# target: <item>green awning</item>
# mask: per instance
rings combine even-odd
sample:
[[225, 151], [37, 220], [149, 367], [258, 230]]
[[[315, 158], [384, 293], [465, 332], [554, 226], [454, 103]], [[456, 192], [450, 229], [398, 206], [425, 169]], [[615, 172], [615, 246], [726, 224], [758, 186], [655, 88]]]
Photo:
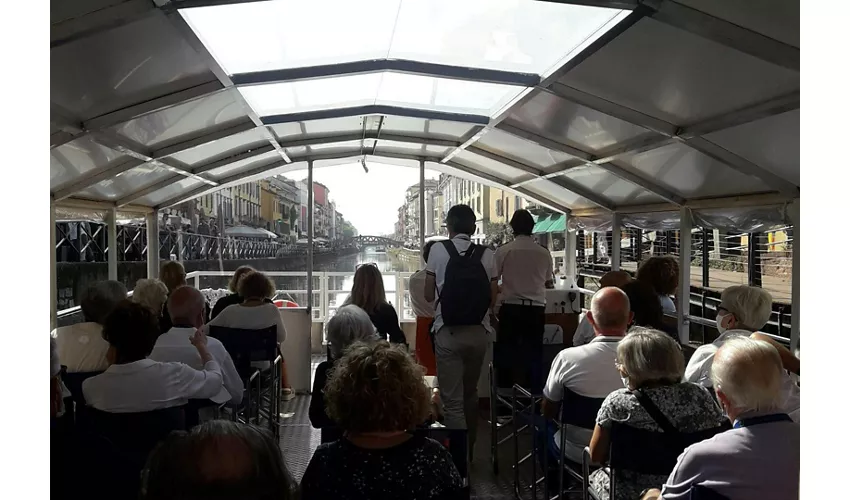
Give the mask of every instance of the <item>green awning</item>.
[[566, 215], [560, 214], [553, 220], [552, 224], [548, 227], [547, 232], [550, 233], [564, 233], [566, 230]]
[[542, 217], [539, 217], [533, 229], [532, 234], [539, 234], [548, 232], [548, 229], [551, 225], [553, 221], [552, 216], [546, 216]]
[[533, 234], [537, 234], [557, 232], [564, 232], [566, 229], [566, 217], [562, 214], [554, 214], [538, 218], [533, 230]]

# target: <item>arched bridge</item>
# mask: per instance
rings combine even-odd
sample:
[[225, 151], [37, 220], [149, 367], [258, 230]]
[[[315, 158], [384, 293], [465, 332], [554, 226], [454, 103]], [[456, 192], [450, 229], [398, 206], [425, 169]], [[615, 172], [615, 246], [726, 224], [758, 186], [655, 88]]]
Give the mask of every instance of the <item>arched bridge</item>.
[[382, 245], [394, 247], [399, 247], [403, 246], [403, 242], [382, 236], [364, 235], [360, 235], [353, 238], [355, 241], [362, 246], [377, 245]]

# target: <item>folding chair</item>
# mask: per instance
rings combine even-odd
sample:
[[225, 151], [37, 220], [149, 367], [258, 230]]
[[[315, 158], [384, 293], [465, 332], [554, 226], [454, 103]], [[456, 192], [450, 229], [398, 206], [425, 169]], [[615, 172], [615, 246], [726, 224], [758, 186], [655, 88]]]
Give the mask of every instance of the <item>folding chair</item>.
[[[209, 336], [219, 340], [231, 356], [237, 371], [241, 376], [246, 392], [242, 407], [245, 417], [244, 422], [250, 423], [252, 415], [259, 426], [261, 416], [265, 416], [270, 429], [275, 436], [279, 436], [280, 408], [280, 363], [282, 359], [279, 353], [276, 326], [256, 330], [228, 328], [210, 325]], [[230, 405], [233, 419], [237, 421], [240, 408]], [[270, 366], [261, 370], [251, 365], [257, 362], [267, 362]], [[268, 404], [265, 409], [262, 404]]]
[[[669, 475], [677, 463], [678, 457], [688, 446], [712, 437], [730, 428], [728, 424], [692, 433], [647, 431], [613, 421], [611, 429], [610, 449], [608, 459], [610, 486], [609, 498], [616, 498], [617, 471], [627, 470], [643, 474], [660, 475]], [[583, 498], [598, 498], [598, 493], [589, 487], [590, 448], [585, 448], [583, 456]]]

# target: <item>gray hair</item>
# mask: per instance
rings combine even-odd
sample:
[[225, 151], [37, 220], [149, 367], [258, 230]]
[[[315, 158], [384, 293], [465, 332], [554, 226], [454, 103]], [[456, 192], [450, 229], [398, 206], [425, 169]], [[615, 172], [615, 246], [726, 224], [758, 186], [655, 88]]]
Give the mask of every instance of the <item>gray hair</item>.
[[187, 285], [183, 285], [175, 289], [168, 298], [168, 312], [172, 323], [191, 323], [199, 314], [203, 313], [205, 306], [205, 299], [203, 295], [199, 290]]
[[675, 383], [681, 380], [685, 372], [684, 357], [680, 347], [670, 336], [660, 331], [647, 328], [635, 327], [618, 343], [617, 352], [617, 362], [629, 378], [631, 387], [637, 388], [648, 382], [666, 382]]
[[762, 288], [743, 285], [737, 285], [725, 288], [721, 294], [720, 307], [732, 313], [738, 321], [740, 328], [752, 331], [760, 330], [768, 321], [772, 311], [772, 304], [773, 300], [771, 294]]
[[764, 341], [741, 336], [727, 340], [716, 353], [711, 368], [711, 377], [715, 391], [724, 393], [732, 406], [739, 411], [767, 411], [781, 408], [783, 404], [783, 395], [781, 391], [783, 366], [781, 359], [775, 347]]
[[132, 300], [146, 307], [153, 313], [158, 316], [162, 313], [162, 307], [168, 297], [168, 290], [165, 284], [157, 279], [139, 279], [136, 283], [133, 293]]
[[105, 319], [108, 315], [116, 306], [119, 303], [127, 298], [127, 291], [126, 287], [123, 283], [113, 280], [94, 282], [86, 288], [81, 298], [80, 305], [84, 318], [88, 322], [95, 322], [102, 325]]
[[330, 344], [331, 355], [336, 359], [340, 358], [344, 350], [351, 344], [357, 341], [377, 340], [375, 329], [367, 313], [356, 305], [347, 305], [339, 308], [334, 316], [327, 323], [327, 339]]

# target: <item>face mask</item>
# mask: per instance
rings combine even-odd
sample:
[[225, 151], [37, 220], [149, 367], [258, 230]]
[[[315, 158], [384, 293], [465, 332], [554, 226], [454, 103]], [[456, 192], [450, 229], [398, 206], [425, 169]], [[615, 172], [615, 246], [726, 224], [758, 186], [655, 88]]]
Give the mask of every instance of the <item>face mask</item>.
[[720, 334], [723, 334], [726, 330], [727, 332], [727, 328], [723, 326], [722, 325], [723, 320], [728, 316], [728, 314], [726, 315], [717, 315], [716, 319], [717, 329]]

